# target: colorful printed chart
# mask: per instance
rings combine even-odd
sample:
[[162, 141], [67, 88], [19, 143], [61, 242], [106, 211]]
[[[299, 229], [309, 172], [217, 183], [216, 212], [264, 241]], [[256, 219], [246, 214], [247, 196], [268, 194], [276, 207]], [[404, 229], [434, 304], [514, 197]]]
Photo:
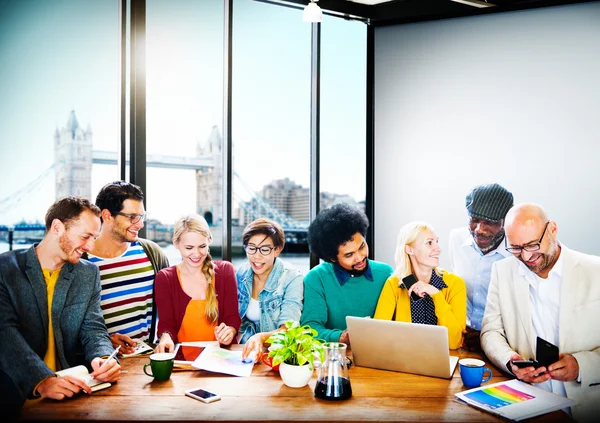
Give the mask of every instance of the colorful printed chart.
[[565, 409], [574, 405], [574, 401], [518, 380], [514, 379], [483, 386], [454, 394], [459, 400], [477, 408], [513, 420], [518, 421], [557, 410]]
[[513, 388], [506, 384], [498, 385], [471, 392], [464, 395], [467, 398], [483, 407], [494, 409], [504, 407], [509, 405], [534, 399], [535, 396]]

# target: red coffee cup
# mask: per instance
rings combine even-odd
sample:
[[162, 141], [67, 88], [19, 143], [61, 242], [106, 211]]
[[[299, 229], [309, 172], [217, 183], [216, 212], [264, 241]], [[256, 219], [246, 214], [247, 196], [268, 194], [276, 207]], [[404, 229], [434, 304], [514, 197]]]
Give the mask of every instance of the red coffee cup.
[[279, 371], [279, 365], [277, 365], [273, 367], [272, 362], [272, 357], [270, 357], [269, 358], [268, 353], [263, 353], [261, 359], [262, 363], [266, 365], [276, 371]]

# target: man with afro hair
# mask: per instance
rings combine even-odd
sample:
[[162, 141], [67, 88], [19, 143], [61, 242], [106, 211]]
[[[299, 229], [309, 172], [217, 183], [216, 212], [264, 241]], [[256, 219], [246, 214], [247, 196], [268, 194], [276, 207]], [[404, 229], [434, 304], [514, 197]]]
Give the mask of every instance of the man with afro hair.
[[368, 219], [362, 211], [347, 204], [338, 204], [320, 212], [308, 228], [308, 240], [310, 251], [324, 261], [309, 271], [304, 279], [304, 306], [300, 324], [307, 324], [318, 331], [318, 337], [329, 342], [342, 342], [349, 345], [350, 341], [346, 327], [346, 316], [373, 317], [380, 293], [385, 282], [393, 270], [389, 265], [368, 259], [369, 249], [365, 238], [369, 224]]

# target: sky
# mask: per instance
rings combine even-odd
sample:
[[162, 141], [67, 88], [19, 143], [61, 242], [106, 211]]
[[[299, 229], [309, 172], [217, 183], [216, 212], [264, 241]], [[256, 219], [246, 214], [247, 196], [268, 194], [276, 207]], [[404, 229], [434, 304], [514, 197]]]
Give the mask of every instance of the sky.
[[[35, 182], [53, 163], [53, 136], [56, 129], [65, 126], [71, 110], [75, 111], [81, 127], [93, 129], [93, 149], [117, 151], [120, 135], [120, 38], [118, 1], [97, 0], [0, 0], [0, 176], [7, 182], [0, 185], [0, 225], [11, 225], [21, 220], [42, 220], [46, 209], [55, 200], [53, 172], [49, 172], [41, 182]], [[286, 177], [308, 188], [310, 177], [310, 24], [303, 22], [301, 10], [273, 6], [248, 0], [234, 0], [232, 134], [234, 146], [234, 168], [251, 190], [258, 191], [271, 180]], [[222, 131], [223, 1], [147, 0], [147, 153], [195, 157], [198, 144], [203, 145], [215, 124]], [[360, 201], [365, 197], [365, 105], [366, 25], [326, 16], [322, 24], [321, 137], [321, 190], [349, 195]], [[170, 224], [181, 215], [195, 210], [196, 185], [193, 171], [149, 168], [147, 172], [146, 208], [153, 217]], [[92, 198], [104, 183], [119, 179], [116, 166], [94, 165], [92, 173]], [[233, 187], [243, 196], [240, 185]]]

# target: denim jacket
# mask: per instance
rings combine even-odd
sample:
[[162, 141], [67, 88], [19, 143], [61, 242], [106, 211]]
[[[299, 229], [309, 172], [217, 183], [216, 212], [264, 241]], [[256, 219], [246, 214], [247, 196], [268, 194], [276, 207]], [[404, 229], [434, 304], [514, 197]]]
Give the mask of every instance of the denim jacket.
[[238, 302], [239, 310], [242, 321], [238, 337], [239, 343], [243, 344], [253, 335], [257, 333], [274, 331], [288, 320], [300, 321], [303, 303], [303, 277], [300, 271], [294, 268], [288, 263], [277, 257], [263, 289], [259, 294], [260, 314], [261, 314], [259, 328], [245, 316], [251, 297], [254, 272], [247, 261], [237, 270], [236, 275], [238, 286]]

